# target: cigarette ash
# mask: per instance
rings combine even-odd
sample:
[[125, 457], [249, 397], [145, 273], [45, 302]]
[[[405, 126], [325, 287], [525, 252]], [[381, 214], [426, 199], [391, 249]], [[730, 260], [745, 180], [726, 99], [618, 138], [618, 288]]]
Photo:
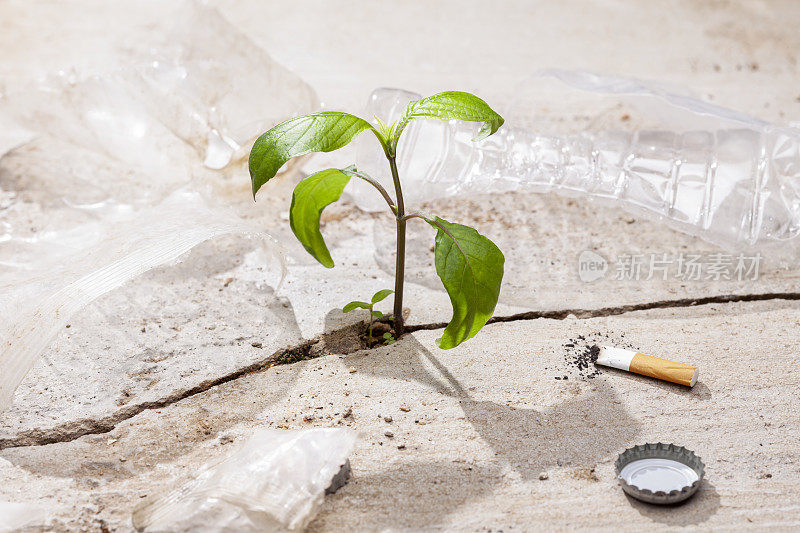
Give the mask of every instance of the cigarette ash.
[[564, 361], [565, 373], [554, 377], [555, 380], [569, 380], [569, 378], [585, 380], [593, 379], [602, 373], [599, 367], [594, 364], [597, 360], [600, 352], [600, 346], [605, 345], [637, 350], [634, 345], [626, 340], [624, 334], [615, 335], [601, 332], [595, 332], [585, 335], [579, 335], [563, 344], [565, 350]]

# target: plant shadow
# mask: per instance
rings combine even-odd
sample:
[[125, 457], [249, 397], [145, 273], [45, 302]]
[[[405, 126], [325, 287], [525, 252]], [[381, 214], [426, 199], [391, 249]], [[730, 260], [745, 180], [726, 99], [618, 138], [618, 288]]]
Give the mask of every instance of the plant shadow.
[[456, 509], [473, 501], [477, 501], [492, 491], [502, 478], [502, 472], [498, 464], [480, 466], [451, 461], [393, 463], [385, 470], [367, 476], [353, 476], [347, 485], [335, 494], [328, 496], [314, 521], [307, 527], [309, 532], [337, 530], [346, 526], [347, 514], [341, 510], [355, 507], [359, 509], [359, 529], [377, 531], [387, 528], [415, 531], [446, 526], [448, 516]]
[[616, 379], [625, 380], [645, 384], [649, 387], [663, 390], [673, 395], [689, 398], [698, 401], [706, 401], [712, 399], [712, 394], [711, 390], [702, 380], [702, 371], [698, 381], [695, 386], [690, 388], [682, 385], [655, 379], [630, 372], [609, 367], [603, 367], [601, 371], [604, 373], [613, 374]]
[[[496, 457], [510, 466], [525, 481], [537, 479], [540, 473], [556, 467], [570, 467], [578, 473], [588, 473], [585, 479], [592, 479], [591, 472], [598, 463], [608, 460], [638, 440], [642, 430], [642, 424], [626, 410], [616, 391], [599, 380], [573, 397], [544, 408], [520, 408], [491, 401], [475, 399], [459, 381], [437, 357], [412, 336], [405, 336], [389, 348], [378, 349], [391, 354], [391, 358], [381, 357], [379, 352], [361, 352], [348, 356], [348, 364], [359, 371], [390, 379], [413, 380], [437, 392], [459, 399], [466, 419], [495, 453]], [[631, 506], [644, 516], [656, 522], [670, 526], [684, 526], [701, 524], [715, 514], [720, 506], [720, 498], [713, 484], [706, 480], [693, 498], [682, 504], [664, 507], [647, 504], [628, 497]], [[663, 384], [677, 394], [697, 395], [699, 399], [707, 400], [712, 393], [701, 383], [693, 390]], [[406, 508], [392, 522], [412, 528], [425, 525], [429, 522], [407, 523]], [[388, 475], [381, 483], [397, 484], [398, 494], [412, 490]], [[418, 487], [433, 482], [433, 478], [413, 479], [412, 487]], [[426, 495], [418, 501], [435, 501], [438, 495]], [[453, 503], [448, 508], [455, 508], [459, 503]], [[446, 485], [439, 489], [447, 492]]]
[[371, 354], [354, 354], [348, 358], [348, 364], [359, 371], [391, 379], [413, 380], [440, 393], [459, 399], [466, 419], [500, 458], [504, 459], [525, 481], [534, 479], [543, 471], [556, 466], [591, 467], [613, 455], [634, 441], [641, 432], [641, 424], [626, 411], [614, 390], [600, 382], [568, 399], [544, 408], [521, 408], [473, 398], [443, 363], [412, 336], [405, 336], [391, 347], [391, 363], [384, 357], [375, 357]]

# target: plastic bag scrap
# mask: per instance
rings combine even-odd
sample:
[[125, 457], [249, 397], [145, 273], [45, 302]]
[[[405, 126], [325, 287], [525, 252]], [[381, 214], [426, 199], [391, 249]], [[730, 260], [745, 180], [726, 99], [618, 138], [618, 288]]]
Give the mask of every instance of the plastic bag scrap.
[[39, 506], [26, 503], [9, 502], [0, 500], [0, 533], [9, 533], [25, 527], [40, 525], [46, 519], [47, 514], [45, 509]]
[[278, 250], [269, 236], [256, 231], [224, 206], [213, 206], [204, 196], [209, 189], [222, 198], [231, 180], [216, 170], [241, 160], [258, 132], [294, 114], [315, 111], [320, 105], [311, 87], [282, 67], [212, 9], [193, 2], [170, 6], [178, 26], [168, 35], [146, 35], [154, 41], [145, 55], [101, 75], [63, 71], [32, 88], [11, 90], [0, 101], [0, 251], [0, 410], [7, 406], [17, 386], [71, 315], [93, 300], [150, 269], [171, 262], [201, 242], [225, 234], [258, 234], [272, 251]]
[[[671, 227], [727, 249], [769, 251], [773, 257], [796, 261], [800, 231], [800, 130], [775, 125], [652, 84], [579, 72], [548, 70], [520, 84], [514, 104], [504, 114], [508, 123], [494, 135], [479, 143], [472, 143], [476, 127], [461, 122], [413, 121], [398, 146], [398, 164], [406, 182], [407, 204], [458, 195], [514, 191], [551, 192], [613, 202], [633, 213], [664, 221]], [[372, 94], [366, 114], [396, 120], [407, 102], [420, 96], [402, 90], [378, 89]], [[384, 175], [382, 153], [366, 142], [359, 145], [358, 168], [378, 176]], [[379, 198], [365, 190], [353, 195], [361, 208], [372, 211], [382, 209]]]
[[318, 110], [320, 102], [310, 87], [271, 58], [212, 9], [190, 1], [177, 11], [178, 26], [164, 39], [154, 39], [154, 46], [145, 57], [130, 59], [131, 63], [99, 73], [60, 72], [31, 87], [17, 87], [0, 99], [0, 125], [12, 124], [25, 125], [25, 130], [14, 127], [15, 137], [36, 135], [34, 140], [8, 156], [4, 166], [16, 181], [18, 192], [50, 206], [95, 204], [109, 199], [152, 206], [172, 191], [203, 175], [204, 168], [219, 169], [244, 158], [257, 134], [295, 114]]
[[18, 245], [12, 256], [20, 258], [31, 257], [37, 260], [26, 262], [25, 267], [0, 270], [0, 334], [3, 341], [3, 349], [0, 355], [0, 408], [7, 406], [16, 388], [43, 351], [74, 314], [90, 302], [150, 269], [173, 261], [200, 243], [224, 234], [241, 234], [258, 236], [273, 244], [265, 234], [258, 232], [231, 212], [210, 206], [198, 192], [182, 189], [173, 193], [157, 206], [140, 210], [121, 210], [116, 217], [77, 227], [69, 231], [44, 234]]
[[[169, 17], [174, 24], [160, 32], [153, 30], [137, 37], [148, 44], [147, 49], [129, 57], [109, 58], [113, 65], [87, 72], [68, 69], [53, 74], [33, 86], [11, 88], [5, 97], [7, 114], [47, 137], [49, 141], [61, 139], [146, 170], [174, 170], [167, 164], [174, 159], [184, 163], [179, 147], [191, 148], [209, 168], [219, 169], [245, 156], [257, 135], [286, 118], [319, 109], [319, 100], [313, 89], [294, 74], [272, 60], [268, 54], [232, 25], [214, 9], [197, 2], [188, 2], [166, 5], [162, 2], [147, 2], [153, 17]], [[160, 20], [151, 20], [149, 26], [163, 25]], [[160, 182], [168, 176], [151, 176]]]
[[[38, 531], [50, 531], [47, 527], [55, 511], [60, 506], [51, 499], [46, 504], [43, 500], [31, 501], [13, 501], [21, 496], [18, 491], [8, 486], [27, 482], [31, 476], [29, 472], [0, 457], [0, 477], [3, 481], [0, 488], [8, 490], [0, 490], [0, 533], [27, 531], [33, 530]], [[9, 484], [10, 479], [14, 479], [17, 483]], [[7, 498], [14, 498], [10, 502]]]
[[302, 529], [312, 520], [323, 500], [326, 488], [345, 463], [355, 444], [356, 432], [343, 428], [319, 428], [294, 431], [259, 429], [237, 450], [221, 461], [202, 466], [197, 476], [169, 494], [147, 500], [133, 511], [132, 525], [139, 531], [254, 531], [264, 532]]

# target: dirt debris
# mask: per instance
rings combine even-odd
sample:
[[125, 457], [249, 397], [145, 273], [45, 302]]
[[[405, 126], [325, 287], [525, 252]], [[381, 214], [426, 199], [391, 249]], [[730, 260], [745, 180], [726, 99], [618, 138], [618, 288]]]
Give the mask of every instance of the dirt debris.
[[[623, 348], [638, 349], [626, 339], [624, 334], [615, 335], [602, 332], [594, 332], [586, 335], [580, 335], [569, 339], [562, 345], [565, 349], [564, 364], [568, 373], [554, 376], [554, 380], [568, 380], [571, 375], [575, 379], [585, 380], [594, 379], [603, 372], [595, 364], [599, 355], [601, 345], [609, 345]], [[552, 369], [558, 371], [561, 369]]]
[[596, 474], [596, 467], [586, 468], [579, 468], [571, 471], [570, 476], [575, 479], [596, 482], [600, 480]]

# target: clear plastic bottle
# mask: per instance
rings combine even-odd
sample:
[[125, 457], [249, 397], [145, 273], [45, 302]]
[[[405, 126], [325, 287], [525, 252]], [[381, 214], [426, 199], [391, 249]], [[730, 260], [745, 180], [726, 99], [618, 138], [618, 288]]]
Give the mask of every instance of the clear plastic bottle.
[[[638, 82], [571, 72], [550, 71], [521, 84], [515, 104], [504, 115], [508, 122], [494, 135], [479, 143], [472, 142], [476, 129], [470, 124], [456, 122], [416, 121], [406, 131], [397, 152], [408, 200], [425, 201], [453, 195], [507, 192], [551, 192], [613, 202], [627, 210], [665, 221], [671, 227], [731, 250], [779, 250], [783, 258], [794, 257], [800, 231], [800, 130], [777, 126], [693, 99]], [[541, 92], [536, 90], [548, 78], [556, 78], [571, 88], [603, 95], [603, 109], [615, 109], [627, 122], [632, 120], [621, 104], [633, 100], [644, 114], [636, 120], [647, 128], [614, 129], [612, 121], [592, 121], [584, 131], [545, 133], [535, 121]], [[378, 88], [369, 99], [368, 114], [396, 120], [407, 102], [420, 96], [404, 91]], [[361, 144], [357, 165], [364, 170], [379, 169], [382, 155]], [[567, 99], [563, 106], [575, 105], [579, 116], [591, 116], [585, 105]], [[358, 194], [363, 208], [372, 210], [370, 194]], [[581, 127], [576, 122], [565, 128]]]

